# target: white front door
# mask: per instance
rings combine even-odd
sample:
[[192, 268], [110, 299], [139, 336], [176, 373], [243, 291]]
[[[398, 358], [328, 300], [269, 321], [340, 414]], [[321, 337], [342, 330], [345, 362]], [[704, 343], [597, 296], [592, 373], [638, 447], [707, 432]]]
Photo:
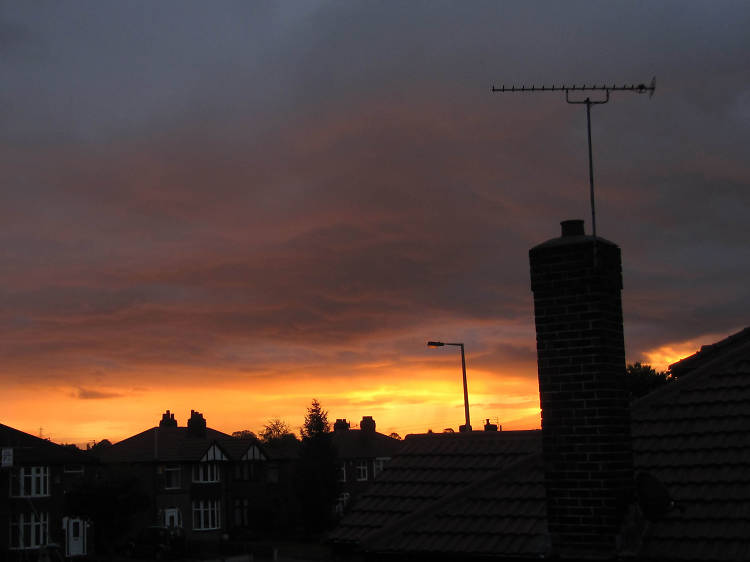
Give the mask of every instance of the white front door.
[[177, 528], [182, 527], [181, 514], [179, 508], [168, 508], [164, 510], [165, 526], [169, 528]]
[[86, 546], [86, 522], [79, 518], [69, 518], [65, 517], [63, 522], [66, 538], [66, 556], [69, 557], [85, 555], [87, 553]]

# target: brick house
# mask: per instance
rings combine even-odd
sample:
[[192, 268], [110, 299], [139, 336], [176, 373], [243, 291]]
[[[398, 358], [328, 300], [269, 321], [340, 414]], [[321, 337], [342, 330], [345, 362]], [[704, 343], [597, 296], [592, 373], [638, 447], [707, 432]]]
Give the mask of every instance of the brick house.
[[74, 557], [90, 554], [92, 528], [89, 521], [70, 511], [65, 498], [74, 488], [93, 475], [93, 461], [89, 456], [73, 447], [62, 446], [0, 424], [0, 447], [2, 451], [2, 464], [0, 470], [0, 560], [35, 560], [48, 545], [57, 545], [65, 557]]
[[629, 404], [624, 382], [625, 366], [620, 291], [622, 286], [619, 248], [609, 241], [584, 235], [582, 221], [565, 221], [562, 235], [530, 250], [532, 289], [534, 293], [542, 431], [418, 435], [410, 436], [381, 479], [366, 492], [329, 538], [339, 550], [367, 560], [526, 560], [533, 558], [652, 561], [723, 560], [750, 560], [750, 332], [750, 327], [671, 366], [678, 380]]
[[163, 415], [159, 425], [101, 450], [100, 459], [110, 475], [123, 470], [136, 475], [149, 499], [149, 508], [138, 523], [139, 527], [157, 526], [171, 529], [189, 542], [211, 542], [220, 540], [224, 534], [252, 529], [273, 511], [272, 494], [276, 479], [268, 474], [268, 455], [256, 439], [239, 439], [207, 427], [202, 413], [192, 411], [186, 427], [179, 427], [173, 413], [167, 410]]

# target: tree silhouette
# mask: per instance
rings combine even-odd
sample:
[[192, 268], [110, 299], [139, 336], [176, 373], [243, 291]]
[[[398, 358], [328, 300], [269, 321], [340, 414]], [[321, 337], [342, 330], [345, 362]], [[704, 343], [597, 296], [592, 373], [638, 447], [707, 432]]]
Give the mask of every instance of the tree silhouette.
[[326, 412], [315, 398], [308, 409], [301, 431], [303, 437], [299, 461], [297, 465], [295, 483], [303, 517], [303, 524], [310, 532], [320, 532], [327, 528], [332, 521], [333, 507], [338, 491], [338, 483], [337, 479], [338, 469], [337, 453], [333, 443]]
[[294, 434], [289, 430], [291, 429], [287, 423], [278, 418], [274, 418], [265, 423], [261, 436], [262, 441], [267, 443], [271, 441], [284, 438], [286, 436], [290, 435], [294, 438]]
[[310, 438], [320, 434], [325, 434], [331, 431], [327, 416], [327, 411], [323, 410], [318, 400], [317, 399], [313, 399], [310, 407], [308, 407], [303, 426], [301, 428], [301, 434], [303, 438]]
[[669, 373], [656, 371], [654, 368], [647, 364], [642, 364], [638, 362], [626, 365], [626, 384], [631, 396], [631, 400], [643, 396], [668, 383], [675, 380]]
[[231, 434], [232, 437], [238, 439], [256, 439], [257, 437], [255, 433], [250, 430], [245, 429], [245, 430], [236, 431]]

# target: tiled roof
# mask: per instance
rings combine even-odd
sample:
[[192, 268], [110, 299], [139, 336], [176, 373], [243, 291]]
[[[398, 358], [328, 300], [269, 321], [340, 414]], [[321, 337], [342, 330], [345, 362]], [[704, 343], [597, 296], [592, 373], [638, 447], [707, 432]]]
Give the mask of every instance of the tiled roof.
[[74, 448], [63, 446], [44, 439], [39, 438], [8, 426], [0, 424], [0, 447], [9, 447], [13, 449], [13, 461], [15, 465], [36, 463], [55, 464], [84, 464], [94, 462], [94, 459], [85, 453]]
[[344, 459], [384, 457], [392, 457], [401, 449], [402, 442], [396, 439], [374, 431], [366, 431], [355, 429], [334, 431], [332, 439], [337, 451], [339, 458]]
[[389, 464], [381, 476], [360, 498], [330, 537], [336, 543], [356, 543], [377, 532], [394, 530], [410, 515], [419, 514], [421, 510], [434, 508], [438, 501], [446, 498], [470, 485], [491, 477], [520, 459], [539, 451], [539, 431], [515, 431], [511, 432], [485, 432], [409, 435], [404, 441], [401, 451]]
[[[233, 441], [231, 436], [207, 427], [205, 436], [198, 437], [190, 434], [187, 427], [154, 427], [103, 449], [99, 453], [100, 459], [104, 462], [145, 462], [162, 461], [167, 462], [190, 461], [196, 461], [200, 459], [213, 442]], [[240, 443], [247, 440], [235, 440]]]
[[[536, 557], [548, 554], [540, 432], [499, 432], [494, 442], [491, 434], [438, 434], [407, 437], [404, 449], [331, 536], [335, 543], [359, 543], [364, 549], [383, 554], [495, 557]], [[677, 507], [646, 524], [634, 559], [660, 561], [715, 560], [750, 561], [750, 336], [748, 328], [710, 347], [716, 351], [691, 356], [679, 380], [635, 402], [631, 411], [635, 469], [639, 472], [647, 472], [662, 481]], [[516, 433], [515, 441], [502, 441]], [[490, 435], [485, 442], [478, 441], [483, 435]]]
[[505, 556], [537, 556], [548, 551], [545, 498], [541, 458], [539, 454], [528, 454], [504, 470], [496, 472], [472, 485], [465, 487], [400, 523], [368, 539], [366, 547], [382, 552], [407, 552], [425, 554], [441, 554], [485, 557], [501, 553]]
[[219, 446], [231, 460], [241, 460], [251, 447], [257, 447], [265, 457], [268, 457], [264, 447], [257, 439], [251, 438], [235, 438], [231, 437], [227, 439], [218, 439], [216, 442]]
[[747, 329], [686, 359], [686, 365], [675, 364], [672, 372], [688, 372], [677, 381], [635, 402], [632, 413], [635, 462], [638, 469], [655, 475], [665, 486], [678, 507], [650, 525], [644, 538], [641, 556], [661, 560], [750, 560], [750, 337]]
[[670, 371], [675, 375], [680, 376], [704, 365], [709, 361], [744, 345], [745, 343], [750, 342], [750, 327], [746, 328], [719, 341], [713, 344], [703, 345], [699, 351], [692, 355], [670, 365]]

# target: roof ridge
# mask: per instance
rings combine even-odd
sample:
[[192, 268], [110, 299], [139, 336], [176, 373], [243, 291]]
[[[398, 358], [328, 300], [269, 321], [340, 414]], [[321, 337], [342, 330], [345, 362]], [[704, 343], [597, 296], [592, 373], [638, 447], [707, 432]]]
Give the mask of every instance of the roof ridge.
[[[689, 389], [705, 378], [711, 378], [717, 375], [719, 371], [714, 369], [719, 365], [730, 361], [737, 356], [742, 355], [750, 345], [750, 338], [745, 342], [732, 349], [722, 349], [726, 353], [714, 354], [708, 358], [699, 366], [677, 377], [676, 380], [659, 388], [652, 392], [633, 401], [631, 405], [631, 412], [645, 408], [662, 399]], [[735, 336], [747, 331], [750, 336], [750, 326], [734, 335]]]
[[744, 339], [746, 337], [750, 339], [750, 325], [714, 343], [702, 345], [698, 351], [669, 365], [669, 369], [672, 370], [674, 366], [680, 368], [681, 363], [684, 368], [689, 368], [691, 363], [696, 363], [701, 361], [710, 359], [714, 355], [720, 352], [726, 347]]

